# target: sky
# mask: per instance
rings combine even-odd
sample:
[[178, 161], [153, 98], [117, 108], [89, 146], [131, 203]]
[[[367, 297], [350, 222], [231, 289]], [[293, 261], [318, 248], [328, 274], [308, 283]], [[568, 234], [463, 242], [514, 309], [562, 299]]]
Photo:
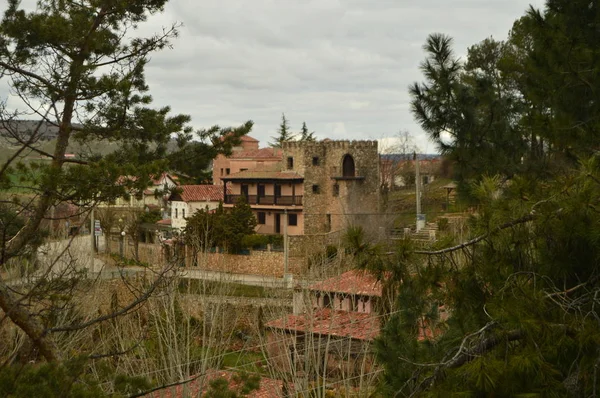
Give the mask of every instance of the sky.
[[[249, 120], [256, 122], [252, 134], [265, 147], [275, 134], [284, 112], [293, 131], [299, 131], [303, 121], [319, 139], [346, 140], [380, 140], [380, 151], [392, 146], [399, 131], [408, 130], [422, 153], [435, 153], [437, 149], [427, 138], [410, 113], [408, 85], [423, 79], [418, 66], [425, 56], [422, 46], [430, 33], [439, 32], [453, 37], [455, 53], [464, 58], [468, 47], [486, 38], [505, 39], [514, 21], [522, 15], [530, 4], [537, 8], [543, 7], [544, 0], [217, 0], [171, 0], [162, 14], [154, 16], [140, 29], [142, 33], [157, 32], [173, 23], [183, 24], [172, 48], [153, 55], [145, 73], [155, 107], [169, 105], [175, 113], [190, 114], [195, 129], [213, 125], [234, 126]], [[7, 89], [0, 84], [0, 98], [7, 96]]]

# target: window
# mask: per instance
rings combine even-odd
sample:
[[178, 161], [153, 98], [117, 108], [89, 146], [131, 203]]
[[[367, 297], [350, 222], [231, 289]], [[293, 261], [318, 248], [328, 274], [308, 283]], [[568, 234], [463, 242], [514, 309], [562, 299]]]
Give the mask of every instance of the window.
[[314, 194], [318, 194], [320, 193], [320, 189], [319, 185], [312, 185], [312, 191]]
[[222, 167], [220, 170], [220, 175], [223, 176], [224, 174], [224, 170]]
[[178, 218], [178, 208], [175, 208], [175, 218]]
[[242, 172], [248, 170], [247, 168], [240, 168], [240, 172]]
[[327, 232], [330, 232], [332, 227], [332, 223], [331, 214], [327, 214]]
[[266, 216], [265, 212], [258, 212], [257, 215], [257, 223], [260, 225], [264, 225], [266, 222]]
[[343, 173], [342, 172], [343, 177], [354, 177], [355, 175], [355, 164], [352, 156], [348, 154], [344, 156], [342, 165]]
[[229, 175], [230, 173], [230, 168], [226, 168], [226, 175]]
[[312, 160], [312, 165], [315, 166], [319, 166], [320, 162], [320, 161], [319, 157], [313, 157]]
[[287, 160], [287, 169], [293, 169], [294, 166], [294, 162], [293, 157], [288, 157]]
[[297, 214], [288, 214], [288, 225], [291, 226], [297, 226]]
[[333, 195], [334, 197], [338, 197], [339, 196], [340, 188], [338, 184], [334, 184], [333, 187]]
[[182, 209], [182, 218], [185, 218], [185, 209]]
[[329, 294], [324, 294], [323, 301], [323, 308], [330, 308], [331, 306], [331, 298]]

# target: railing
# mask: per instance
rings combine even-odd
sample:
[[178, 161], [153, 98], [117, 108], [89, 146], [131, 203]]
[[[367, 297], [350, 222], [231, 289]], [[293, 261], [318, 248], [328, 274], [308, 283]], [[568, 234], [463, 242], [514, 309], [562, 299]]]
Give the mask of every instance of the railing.
[[225, 204], [235, 204], [240, 197], [245, 196], [248, 204], [253, 205], [270, 205], [291, 206], [293, 205], [298, 206], [302, 206], [302, 195], [288, 196], [281, 196], [267, 195], [263, 196], [251, 195], [225, 195]]

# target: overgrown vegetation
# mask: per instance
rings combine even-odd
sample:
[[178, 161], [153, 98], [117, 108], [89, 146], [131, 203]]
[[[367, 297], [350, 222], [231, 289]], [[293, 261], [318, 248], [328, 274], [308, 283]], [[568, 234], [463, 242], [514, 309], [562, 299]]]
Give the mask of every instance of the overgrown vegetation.
[[453, 54], [451, 38], [440, 34], [431, 35], [424, 46], [427, 56], [421, 67], [426, 81], [411, 86], [412, 110], [417, 120], [454, 164], [462, 196], [478, 207], [470, 222], [470, 233], [463, 242], [447, 242], [431, 250], [416, 250], [403, 246], [390, 255], [369, 244], [356, 247], [360, 266], [376, 271], [388, 284], [393, 282], [398, 312], [389, 318], [376, 345], [377, 358], [385, 367], [384, 394], [398, 396], [594, 396], [600, 387], [597, 375], [600, 347], [600, 321], [596, 309], [596, 297], [600, 291], [598, 268], [600, 249], [598, 236], [600, 185], [599, 137], [600, 101], [596, 88], [600, 82], [600, 50], [598, 46], [598, 3], [586, 1], [547, 0], [545, 12], [531, 9], [515, 23], [506, 43], [488, 39], [471, 47], [464, 63]]

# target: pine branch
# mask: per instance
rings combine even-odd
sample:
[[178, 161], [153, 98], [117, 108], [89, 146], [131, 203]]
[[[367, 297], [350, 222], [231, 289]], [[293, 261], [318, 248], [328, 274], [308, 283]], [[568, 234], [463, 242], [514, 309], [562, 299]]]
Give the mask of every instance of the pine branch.
[[496, 227], [489, 232], [455, 246], [435, 251], [413, 251], [417, 254], [432, 255], [438, 255], [456, 251], [467, 247], [475, 244], [505, 229], [524, 223], [531, 221], [536, 218], [534, 214], [529, 214], [518, 219], [508, 222]]

